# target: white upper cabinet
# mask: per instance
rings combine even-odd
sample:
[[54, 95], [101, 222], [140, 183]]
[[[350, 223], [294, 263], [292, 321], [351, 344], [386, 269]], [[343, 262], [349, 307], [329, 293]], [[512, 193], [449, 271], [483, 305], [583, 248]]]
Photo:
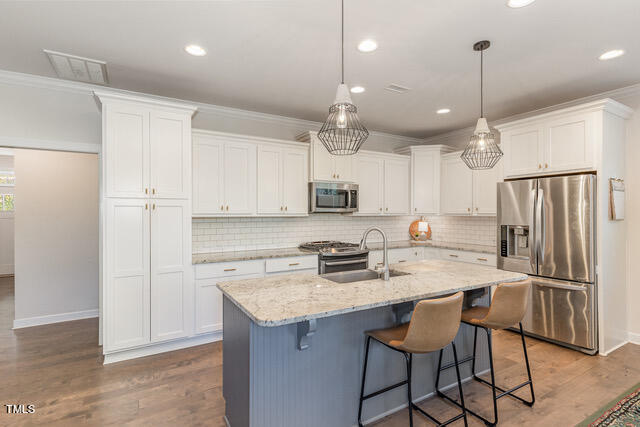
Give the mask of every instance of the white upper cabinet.
[[271, 215], [308, 215], [308, 187], [307, 183], [308, 173], [308, 151], [306, 147], [292, 147], [274, 144], [259, 144], [258, 150], [257, 183], [258, 187], [258, 205], [257, 210], [258, 214]]
[[504, 152], [504, 178], [512, 178], [521, 177], [595, 170], [595, 152], [598, 142], [596, 129], [601, 113], [595, 111], [590, 103], [585, 106], [572, 107], [567, 109], [497, 126], [501, 135], [501, 145]]
[[307, 181], [308, 173], [308, 149], [305, 147], [301, 148], [283, 148], [282, 163], [283, 191], [282, 190], [283, 203], [285, 210], [285, 214], [294, 215], [308, 215], [309, 204], [308, 201], [308, 185]]
[[442, 190], [441, 211], [444, 214], [457, 215], [469, 215], [472, 213], [473, 195], [473, 176], [472, 172], [460, 158], [460, 153], [457, 152], [443, 156], [441, 164], [441, 186]]
[[255, 144], [247, 143], [237, 143], [225, 143], [224, 152], [223, 168], [224, 174], [223, 182], [224, 190], [224, 205], [225, 213], [232, 214], [242, 214], [249, 215], [255, 213], [256, 203], [256, 148]]
[[310, 170], [309, 181], [344, 182], [353, 182], [355, 177], [353, 171], [353, 161], [354, 156], [349, 155], [345, 156], [339, 156], [330, 154], [318, 138], [316, 132], [306, 132], [296, 137], [301, 141], [309, 143], [311, 155], [310, 160]]
[[402, 159], [385, 159], [385, 201], [384, 214], [404, 215], [409, 214], [410, 206], [410, 158]]
[[472, 179], [473, 181], [473, 215], [497, 216], [497, 183], [502, 181], [502, 159], [498, 164], [491, 169], [485, 170], [474, 170]]
[[193, 177], [193, 208], [194, 214], [212, 212], [217, 212], [222, 213], [224, 205], [223, 168], [224, 144], [220, 141], [198, 135], [194, 133], [193, 138], [193, 165], [192, 169]]
[[441, 186], [442, 203], [441, 210], [442, 214], [455, 215], [476, 215], [495, 216], [497, 212], [497, 183], [502, 181], [502, 160], [490, 170], [471, 170], [460, 158], [460, 151], [442, 156], [442, 171]]
[[452, 148], [444, 145], [427, 145], [423, 146], [414, 146], [403, 148], [397, 151], [398, 153], [411, 155], [411, 214], [422, 215], [436, 214], [440, 213], [440, 191], [441, 169], [441, 156], [454, 150]]
[[254, 215], [256, 211], [256, 144], [244, 141], [237, 137], [203, 131], [193, 131], [193, 215], [200, 216]]
[[356, 155], [355, 164], [356, 175], [355, 179], [359, 187], [359, 199], [358, 214], [375, 215], [382, 214], [384, 209], [384, 159], [377, 155], [370, 155], [361, 152]]
[[150, 183], [152, 196], [159, 198], [189, 199], [190, 185], [191, 158], [190, 154], [191, 146], [191, 123], [190, 116], [168, 112], [152, 111], [150, 115]]
[[356, 215], [405, 215], [409, 213], [410, 188], [410, 160], [408, 156], [385, 153], [362, 151], [354, 156], [354, 170], [355, 180], [359, 187], [359, 208]]
[[503, 163], [504, 162], [505, 175], [512, 176], [519, 176], [539, 173], [544, 162], [544, 150], [543, 137], [544, 131], [542, 127], [538, 125], [533, 125], [501, 133], [501, 148], [504, 153]]
[[188, 199], [191, 191], [190, 169], [191, 133], [191, 108], [161, 108], [132, 97], [96, 93], [102, 104], [103, 114], [104, 166], [103, 177], [105, 197], [148, 197]]
[[149, 115], [148, 108], [136, 105], [119, 103], [109, 103], [103, 105], [103, 135], [104, 143], [103, 154], [105, 162], [104, 180], [105, 184], [105, 193], [107, 197], [145, 197], [149, 190]]

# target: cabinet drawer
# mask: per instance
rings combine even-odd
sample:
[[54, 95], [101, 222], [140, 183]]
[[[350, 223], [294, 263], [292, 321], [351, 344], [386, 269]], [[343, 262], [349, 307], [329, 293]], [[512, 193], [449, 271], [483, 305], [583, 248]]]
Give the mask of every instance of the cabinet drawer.
[[465, 255], [469, 258], [469, 262], [477, 264], [486, 265], [496, 267], [497, 263], [496, 256], [495, 254], [491, 254], [479, 253], [470, 252]]
[[264, 260], [252, 260], [248, 261], [239, 261], [224, 263], [199, 264], [195, 266], [195, 279], [204, 279], [218, 277], [226, 277], [251, 274], [259, 274], [264, 273]]
[[308, 256], [302, 256], [282, 258], [268, 259], [266, 261], [266, 272], [270, 273], [292, 271], [310, 269], [318, 269], [318, 259], [317, 255], [310, 255]]

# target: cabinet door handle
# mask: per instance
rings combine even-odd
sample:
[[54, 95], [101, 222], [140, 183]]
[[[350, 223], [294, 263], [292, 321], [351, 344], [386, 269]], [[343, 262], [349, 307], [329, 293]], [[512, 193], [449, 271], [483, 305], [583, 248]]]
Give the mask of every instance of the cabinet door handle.
[[145, 188], [144, 192], [146, 193], [144, 194], [148, 194], [148, 188]]
[[283, 211], [283, 207], [281, 205], [280, 210]]
[[226, 211], [229, 211], [229, 205], [226, 206]]
[[289, 266], [296, 266], [300, 264], [297, 262], [295, 263], [289, 263]]
[[285, 211], [288, 211], [288, 206], [285, 206]]
[[145, 210], [148, 210], [148, 203], [145, 203]]
[[225, 272], [229, 272], [236, 271], [236, 268], [227, 268], [229, 269], [224, 269]]
[[223, 211], [224, 211], [224, 204], [223, 206], [222, 204], [220, 209]]
[[545, 169], [548, 168], [548, 164], [546, 162], [544, 166]]
[[414, 208], [414, 211], [417, 211], [417, 208]]
[[380, 206], [379, 211], [382, 211], [384, 209], [381, 207]]
[[389, 210], [387, 206], [386, 211], [388, 211]]
[[467, 208], [467, 211], [470, 212], [471, 212], [471, 208]]
[[398, 263], [402, 263], [406, 262], [406, 260], [398, 260]]
[[156, 194], [156, 192], [155, 188], [152, 188], [152, 194]]
[[340, 177], [340, 175], [338, 173], [337, 176], [338, 180]]
[[538, 166], [539, 169], [542, 169], [542, 165], [540, 163]]
[[489, 260], [486, 258], [477, 258], [478, 262], [479, 261], [487, 262]]
[[156, 209], [156, 205], [155, 202], [152, 206], [152, 209], [155, 210]]
[[476, 213], [479, 209], [476, 207], [476, 209], [475, 207]]
[[453, 254], [449, 254], [449, 257], [457, 258], [460, 256]]

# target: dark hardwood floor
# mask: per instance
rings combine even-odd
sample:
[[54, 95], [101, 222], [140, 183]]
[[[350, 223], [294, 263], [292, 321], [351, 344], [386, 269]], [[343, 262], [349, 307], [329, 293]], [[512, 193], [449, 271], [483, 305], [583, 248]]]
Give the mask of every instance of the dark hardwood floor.
[[[98, 323], [96, 319], [82, 320], [12, 331], [14, 295], [12, 278], [0, 278], [0, 406], [0, 425], [97, 426], [224, 426], [223, 416], [225, 404], [222, 395], [222, 343], [216, 343], [104, 366], [97, 340]], [[534, 408], [523, 407], [507, 397], [500, 400], [501, 425], [572, 426], [640, 380], [640, 346], [628, 344], [608, 357], [591, 357], [530, 338], [528, 342], [537, 400]], [[501, 332], [495, 335], [497, 380], [503, 385], [521, 381], [525, 373], [517, 334]], [[490, 402], [488, 389], [475, 383], [465, 383], [465, 395], [469, 405], [489, 413]], [[435, 415], [444, 418], [456, 410], [437, 399], [430, 399], [420, 405]], [[377, 422], [376, 426], [408, 426], [407, 410], [404, 410]], [[4, 404], [35, 404], [35, 414], [7, 414]], [[431, 426], [420, 416], [414, 415], [415, 426]], [[481, 425], [472, 420], [471, 425]]]

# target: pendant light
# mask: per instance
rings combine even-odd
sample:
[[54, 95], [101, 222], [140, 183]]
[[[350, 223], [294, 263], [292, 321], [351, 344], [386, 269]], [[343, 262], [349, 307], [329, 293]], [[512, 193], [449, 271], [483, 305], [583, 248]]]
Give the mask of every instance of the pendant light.
[[329, 109], [329, 115], [317, 135], [320, 140], [330, 153], [336, 155], [352, 155], [358, 152], [358, 151], [369, 135], [369, 133], [359, 120], [356, 107], [353, 103], [350, 96], [348, 87], [344, 82], [344, 0], [341, 0], [341, 82], [338, 86], [335, 100]]
[[490, 130], [486, 119], [483, 113], [483, 52], [490, 47], [490, 42], [486, 40], [475, 43], [473, 46], [474, 51], [479, 51], [481, 56], [480, 79], [480, 115], [474, 132], [467, 146], [460, 157], [471, 170], [492, 169], [504, 154], [498, 146], [493, 135]]

